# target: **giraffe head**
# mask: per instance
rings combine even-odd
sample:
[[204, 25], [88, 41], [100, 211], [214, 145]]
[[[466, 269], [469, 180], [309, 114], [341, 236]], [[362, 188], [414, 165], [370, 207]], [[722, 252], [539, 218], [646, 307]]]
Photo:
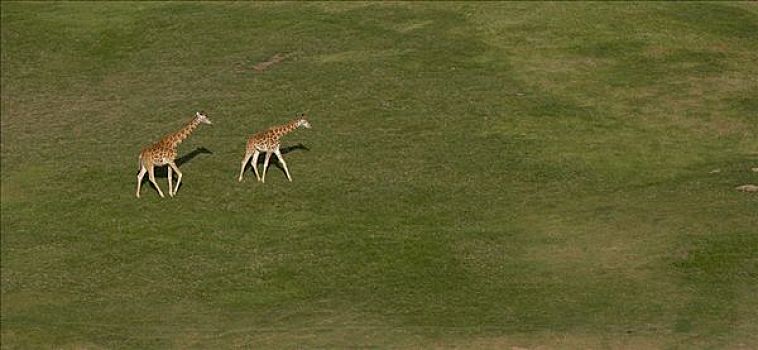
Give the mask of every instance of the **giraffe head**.
[[304, 113], [303, 113], [298, 117], [297, 122], [297, 127], [301, 127], [301, 126], [306, 128], [309, 129], [312, 127], [306, 118], [306, 114]]
[[212, 123], [204, 112], [200, 111], [201, 112], [196, 112], [196, 116], [195, 117], [198, 122], [210, 125], [212, 125]]

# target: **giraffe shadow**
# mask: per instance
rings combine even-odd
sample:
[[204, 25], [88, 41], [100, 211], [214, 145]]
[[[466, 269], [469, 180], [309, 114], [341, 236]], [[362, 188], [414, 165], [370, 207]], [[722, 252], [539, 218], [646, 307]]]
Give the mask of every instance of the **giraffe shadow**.
[[[310, 151], [310, 148], [300, 143], [294, 145], [280, 148], [280, 151], [283, 156], [291, 152], [300, 151]], [[280, 164], [275, 155], [274, 156], [272, 152], [272, 156], [269, 162], [269, 169], [272, 165], [275, 167], [284, 174], [285, 174], [284, 168]], [[259, 170], [262, 170], [262, 166], [265, 161], [265, 156], [263, 155], [258, 158], [256, 166], [260, 165]], [[248, 167], [249, 169], [249, 165], [250, 164], [246, 165], [246, 171]]]
[[[201, 154], [213, 154], [213, 152], [204, 147], [197, 147], [196, 149], [182, 156], [175, 159], [175, 163], [179, 168], [184, 164], [189, 162]], [[156, 178], [168, 178], [168, 166], [155, 167], [154, 173]]]
[[283, 155], [294, 151], [300, 150], [309, 151], [310, 149], [306, 146], [301, 143], [298, 143], [298, 144], [281, 148], [280, 149], [280, 150]]
[[201, 154], [212, 154], [214, 153], [210, 150], [204, 147], [197, 147], [196, 149], [185, 155], [176, 159], [175, 162], [177, 166], [181, 166], [182, 164], [187, 163], [196, 157]]

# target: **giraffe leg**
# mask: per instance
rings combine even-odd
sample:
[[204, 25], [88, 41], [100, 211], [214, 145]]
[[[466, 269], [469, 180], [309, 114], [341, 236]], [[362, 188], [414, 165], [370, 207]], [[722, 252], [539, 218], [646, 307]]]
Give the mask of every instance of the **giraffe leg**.
[[136, 197], [139, 198], [140, 198], [140, 194], [141, 184], [144, 176], [147, 171], [144, 166], [141, 166], [139, 173], [137, 176], [137, 184]]
[[257, 163], [260, 152], [257, 150], [255, 150], [251, 163], [253, 167], [254, 172], [256, 176], [257, 181], [259, 181], [261, 180], [257, 167]]
[[[243, 179], [243, 174], [248, 161], [249, 161], [252, 155], [253, 154], [247, 153], [246, 153], [241, 163], [241, 168], [238, 180], [240, 183]], [[253, 164], [254, 169], [255, 168], [255, 164]]]
[[267, 152], [265, 157], [264, 164], [261, 177], [261, 182], [264, 183], [265, 183], [265, 177], [269, 161], [272, 153], [271, 152]]
[[173, 192], [175, 196], [177, 194], [182, 178], [182, 173], [173, 161], [169, 163], [168, 162], [169, 167], [173, 169], [177, 174], [177, 182]]
[[171, 197], [175, 196], [174, 195], [172, 183], [173, 176], [172, 169], [169, 165], [169, 167], [167, 167], [167, 176], [168, 180], [169, 196]]
[[149, 179], [151, 182], [155, 187], [159, 193], [160, 197], [164, 198], [164, 195], [162, 191], [155, 180], [154, 171], [154, 167], [149, 167], [148, 170]]
[[291, 182], [292, 180], [285, 161], [284, 160], [282, 155], [279, 149], [277, 148], [275, 151], [275, 153], [278, 159], [282, 165], [285, 171], [285, 173], [289, 181]]

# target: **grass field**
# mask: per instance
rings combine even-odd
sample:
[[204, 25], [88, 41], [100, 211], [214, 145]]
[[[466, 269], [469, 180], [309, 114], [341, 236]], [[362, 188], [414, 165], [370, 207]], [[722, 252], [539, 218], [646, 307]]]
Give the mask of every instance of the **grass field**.
[[[734, 188], [758, 180], [758, 100], [758, 7], [753, 3], [178, 3], [3, 2], [2, 8], [2, 349], [446, 348], [503, 349], [593, 348], [758, 349], [758, 196]], [[138, 150], [186, 123], [199, 109], [206, 112], [215, 125], [201, 127], [179, 147], [184, 182], [175, 199], [160, 198], [146, 180], [139, 200], [135, 196]], [[284, 155], [294, 180], [289, 184], [281, 168], [272, 165], [265, 184], [257, 183], [249, 167], [241, 184], [236, 180], [248, 135], [286, 120], [306, 111], [314, 128], [287, 135], [283, 146], [303, 145]], [[277, 54], [286, 56], [260, 73], [253, 68]], [[165, 171], [157, 182], [167, 192]]]

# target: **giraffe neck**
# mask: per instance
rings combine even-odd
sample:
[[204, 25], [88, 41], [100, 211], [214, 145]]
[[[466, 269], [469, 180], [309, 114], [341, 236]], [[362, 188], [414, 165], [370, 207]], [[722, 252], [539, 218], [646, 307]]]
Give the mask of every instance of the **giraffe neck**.
[[170, 136], [170, 140], [171, 146], [175, 148], [182, 142], [196, 129], [199, 124], [198, 118], [193, 118], [187, 125], [175, 133]]
[[299, 124], [298, 126], [300, 120], [299, 119], [295, 119], [295, 120], [289, 122], [289, 123], [282, 125], [277, 128], [278, 133], [281, 137], [293, 131], [298, 128]]

